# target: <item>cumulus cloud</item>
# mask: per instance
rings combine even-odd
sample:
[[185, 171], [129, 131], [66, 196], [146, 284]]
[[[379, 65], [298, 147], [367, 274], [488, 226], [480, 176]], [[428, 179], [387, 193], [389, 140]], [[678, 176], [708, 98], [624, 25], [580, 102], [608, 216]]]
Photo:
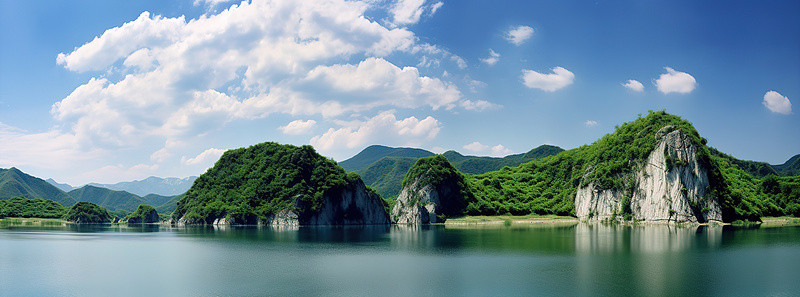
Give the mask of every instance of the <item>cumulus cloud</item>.
[[473, 153], [483, 153], [488, 152], [492, 156], [504, 156], [510, 154], [512, 151], [500, 144], [494, 146], [484, 145], [477, 141], [468, 144], [463, 146], [464, 149], [469, 151]]
[[389, 62], [380, 58], [368, 58], [357, 65], [343, 64], [328, 66], [320, 66], [310, 71], [306, 79], [310, 81], [315, 85], [320, 82], [330, 86], [335, 91], [343, 93], [348, 99], [370, 107], [385, 105], [390, 105], [409, 108], [423, 105], [427, 105], [434, 109], [446, 106], [460, 99], [461, 95], [456, 87], [438, 79], [420, 75], [418, 69], [414, 67], [408, 67], [400, 68]]
[[[365, 11], [381, 7], [377, 2], [332, 0], [319, 1], [253, 0], [234, 5], [218, 13], [209, 13], [196, 19], [168, 18], [144, 12], [137, 19], [107, 30], [101, 35], [69, 52], [58, 54], [57, 63], [67, 69], [78, 72], [103, 71], [53, 105], [50, 113], [83, 144], [107, 147], [134, 146], [146, 139], [164, 142], [184, 140], [219, 129], [232, 120], [262, 118], [274, 113], [297, 115], [322, 115], [325, 119], [381, 107], [400, 108], [452, 108], [461, 100], [461, 93], [455, 85], [422, 74], [414, 67], [398, 67], [382, 57], [395, 53], [428, 56], [431, 60], [450, 59], [460, 66], [467, 67], [463, 59], [435, 46], [418, 42], [418, 38], [408, 29], [387, 27], [366, 17]], [[422, 2], [423, 12], [433, 13], [442, 4]], [[171, 154], [166, 150], [153, 155], [153, 160], [162, 161]], [[199, 5], [219, 4], [215, 1], [199, 1]], [[412, 20], [417, 13], [408, 14]]]
[[331, 128], [321, 135], [313, 137], [310, 142], [314, 147], [323, 152], [334, 153], [338, 150], [360, 147], [370, 143], [382, 143], [390, 145], [402, 145], [419, 146], [425, 142], [434, 139], [438, 134], [441, 128], [440, 122], [434, 118], [429, 116], [421, 120], [415, 117], [399, 119], [395, 116], [396, 111], [390, 110], [378, 113], [375, 117], [364, 120], [358, 120], [347, 122], [340, 122], [341, 128]]
[[184, 156], [181, 161], [183, 164], [188, 165], [206, 164], [208, 165], [212, 164], [218, 160], [228, 149], [209, 148], [196, 156], [192, 158], [187, 158]]
[[531, 70], [522, 70], [523, 73], [522, 78], [525, 86], [551, 92], [561, 89], [573, 83], [574, 78], [574, 74], [565, 68], [559, 67], [552, 68], [553, 73], [547, 74], [538, 72]]
[[791, 103], [788, 97], [784, 96], [779, 93], [775, 91], [769, 91], [764, 95], [762, 104], [766, 107], [772, 112], [786, 115], [791, 114]]
[[644, 88], [643, 84], [636, 80], [629, 80], [621, 85], [633, 91], [637, 92], [641, 92], [645, 89]]
[[397, 0], [389, 11], [392, 17], [392, 26], [404, 26], [418, 23], [423, 15], [431, 16], [443, 6], [442, 2], [431, 3], [426, 5], [427, 0]]
[[688, 73], [677, 71], [669, 67], [665, 67], [666, 73], [660, 75], [655, 81], [658, 90], [665, 94], [673, 93], [687, 94], [693, 91], [697, 85], [695, 78]]
[[482, 62], [490, 66], [492, 66], [496, 64], [499, 61], [500, 55], [491, 49], [489, 49], [489, 56], [486, 58], [481, 59]]
[[530, 38], [531, 38], [534, 32], [534, 29], [528, 26], [521, 25], [511, 28], [505, 35], [505, 39], [514, 45], [519, 46]]
[[306, 134], [310, 133], [312, 129], [316, 124], [317, 122], [313, 120], [309, 120], [305, 121], [301, 120], [296, 120], [291, 122], [285, 126], [281, 126], [277, 128], [285, 134], [292, 135], [299, 135]]
[[597, 125], [598, 123], [596, 121], [592, 120], [588, 120], [584, 122], [585, 126], [588, 127], [592, 127]]

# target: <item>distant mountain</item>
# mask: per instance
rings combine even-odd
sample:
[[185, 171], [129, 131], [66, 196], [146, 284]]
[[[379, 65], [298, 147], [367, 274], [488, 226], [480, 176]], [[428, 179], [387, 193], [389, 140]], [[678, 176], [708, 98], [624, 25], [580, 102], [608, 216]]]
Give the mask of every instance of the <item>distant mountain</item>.
[[51, 178], [50, 178], [46, 180], [45, 181], [59, 189], [65, 192], [68, 192], [75, 189], [77, 188], [68, 184], [64, 183], [59, 183], [54, 180]]
[[172, 196], [185, 193], [193, 184], [197, 177], [193, 176], [185, 178], [161, 178], [152, 176], [145, 179], [129, 182], [123, 182], [112, 184], [89, 183], [90, 186], [101, 187], [113, 190], [129, 192], [140, 196], [144, 196], [150, 194], [155, 194], [163, 196]]
[[95, 186], [88, 185], [68, 192], [68, 194], [78, 201], [89, 202], [96, 204], [110, 210], [114, 210], [121, 209], [132, 212], [135, 211], [140, 204], [148, 204], [148, 202], [141, 197], [125, 191], [117, 191]]
[[783, 164], [777, 165], [771, 165], [780, 175], [785, 176], [795, 176], [800, 175], [800, 154], [799, 154], [792, 157]]
[[562, 148], [550, 145], [542, 145], [523, 154], [515, 154], [500, 158], [498, 157], [472, 156], [465, 156], [455, 151], [447, 151], [442, 155], [454, 166], [464, 173], [477, 174], [487, 173], [486, 172], [499, 170], [506, 166], [513, 167], [537, 159], [557, 154], [564, 151]]
[[420, 158], [434, 155], [434, 153], [426, 150], [415, 148], [395, 148], [379, 145], [373, 145], [366, 148], [356, 155], [349, 159], [339, 162], [339, 165], [347, 171], [357, 171], [362, 170], [384, 157], [405, 157]]
[[[355, 165], [364, 160], [369, 160], [377, 156], [387, 155], [361, 169], [354, 171], [360, 175], [366, 184], [374, 189], [385, 198], [393, 199], [399, 194], [405, 174], [420, 157], [427, 154], [433, 155], [433, 153], [420, 149], [402, 148], [395, 148], [380, 146], [370, 146], [352, 158], [340, 163], [344, 169], [348, 168], [341, 164], [356, 159]], [[473, 174], [478, 174], [501, 169], [506, 166], [516, 166], [529, 161], [553, 155], [563, 151], [560, 147], [549, 145], [542, 145], [526, 153], [511, 155], [502, 158], [498, 157], [466, 156], [454, 151], [445, 152], [443, 156], [454, 166], [462, 172]], [[349, 163], [345, 165], [353, 165]]]
[[376, 190], [382, 197], [393, 200], [399, 194], [405, 174], [409, 169], [419, 158], [411, 157], [384, 157], [379, 160], [371, 164], [362, 170], [356, 171], [367, 185]]
[[160, 205], [156, 207], [156, 211], [160, 214], [164, 214], [168, 215], [174, 212], [174, 211], [177, 207], [177, 203], [184, 195], [185, 194], [181, 194], [179, 195], [171, 196], [169, 200]]
[[14, 167], [9, 169], [0, 169], [0, 199], [8, 199], [14, 197], [39, 198], [52, 200], [64, 206], [68, 207], [78, 202], [63, 191], [59, 189], [47, 182], [39, 178], [28, 175]]
[[715, 148], [709, 147], [709, 151], [712, 155], [720, 157], [726, 159], [734, 165], [755, 177], [760, 178], [770, 174], [777, 175], [781, 175], [775, 170], [774, 166], [764, 162], [741, 160], [727, 154], [721, 152]]

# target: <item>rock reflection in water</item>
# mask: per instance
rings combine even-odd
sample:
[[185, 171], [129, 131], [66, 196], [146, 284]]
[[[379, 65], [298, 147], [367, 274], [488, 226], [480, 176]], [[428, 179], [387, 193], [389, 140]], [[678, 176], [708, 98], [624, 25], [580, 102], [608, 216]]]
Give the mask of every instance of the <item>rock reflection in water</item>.
[[712, 248], [721, 247], [723, 226], [685, 226], [663, 225], [626, 225], [591, 223], [592, 224], [582, 223], [577, 225], [575, 235], [577, 253], [605, 254], [625, 252], [640, 253], [652, 253], [679, 252], [699, 247], [706, 248]]

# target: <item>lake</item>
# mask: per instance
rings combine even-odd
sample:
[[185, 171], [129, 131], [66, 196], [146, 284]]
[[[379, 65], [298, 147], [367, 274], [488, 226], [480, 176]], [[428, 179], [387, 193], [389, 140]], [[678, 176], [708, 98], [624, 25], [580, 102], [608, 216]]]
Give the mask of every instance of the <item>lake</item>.
[[92, 226], [37, 228], [11, 227], [0, 230], [0, 296], [388, 296], [771, 296], [797, 296], [800, 292], [800, 227], [740, 229], [725, 227], [624, 226], [579, 223], [554, 225], [540, 224], [460, 228], [440, 226], [413, 228], [395, 226], [367, 227], [305, 227], [287, 230], [264, 228], [196, 228]]

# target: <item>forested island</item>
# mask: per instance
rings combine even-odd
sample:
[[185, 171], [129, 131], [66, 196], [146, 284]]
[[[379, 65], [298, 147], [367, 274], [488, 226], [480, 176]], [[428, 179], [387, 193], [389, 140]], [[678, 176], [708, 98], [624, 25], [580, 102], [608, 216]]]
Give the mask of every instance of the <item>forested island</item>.
[[[74, 222], [104, 222], [153, 223], [165, 218], [177, 224], [213, 224], [316, 225], [412, 223], [438, 223], [459, 216], [542, 215], [569, 216], [588, 221], [652, 221], [705, 223], [709, 222], [758, 221], [765, 216], [800, 216], [800, 159], [797, 155], [782, 165], [740, 160], [707, 146], [707, 140], [685, 119], [657, 110], [620, 125], [615, 131], [590, 144], [568, 150], [552, 146], [540, 146], [526, 153], [499, 158], [466, 156], [453, 151], [438, 155], [420, 149], [371, 146], [352, 158], [339, 163], [320, 155], [310, 146], [283, 145], [270, 142], [228, 151], [182, 195], [141, 197], [130, 193], [88, 186], [65, 193], [14, 168], [0, 172], [0, 194], [7, 192], [0, 202], [0, 217], [62, 218]], [[164, 207], [150, 207], [146, 201], [165, 203]], [[112, 212], [100, 204], [115, 207]]]

